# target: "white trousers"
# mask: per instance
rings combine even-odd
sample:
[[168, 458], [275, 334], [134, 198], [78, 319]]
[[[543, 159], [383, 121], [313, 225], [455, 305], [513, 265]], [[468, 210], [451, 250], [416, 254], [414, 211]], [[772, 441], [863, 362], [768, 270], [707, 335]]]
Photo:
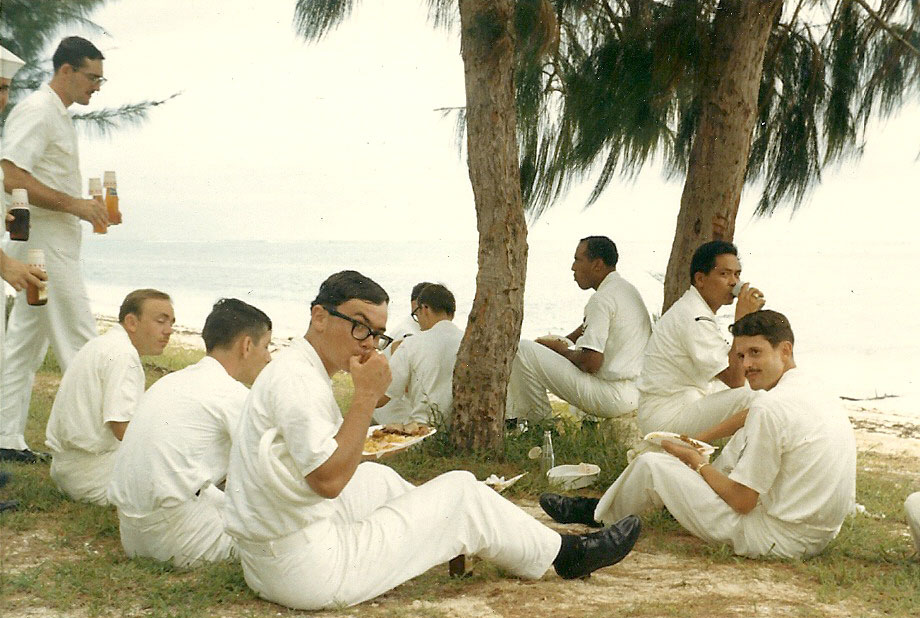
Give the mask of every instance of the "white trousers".
[[44, 249], [48, 279], [48, 303], [40, 308], [27, 305], [25, 290], [18, 293], [9, 319], [2, 353], [3, 359], [0, 385], [0, 448], [22, 449], [27, 448], [24, 436], [35, 373], [43, 361], [50, 342], [62, 372], [66, 370], [72, 358], [86, 342], [97, 335], [96, 324], [90, 309], [88, 296], [83, 281], [79, 260], [79, 245], [74, 251], [44, 245], [39, 241], [42, 235], [36, 225], [31, 234], [36, 238], [26, 243], [9, 243], [8, 247], [17, 259], [26, 261], [25, 246]]
[[917, 552], [920, 552], [920, 492], [916, 492], [909, 495], [905, 502], [904, 507], [905, 508], [907, 521]]
[[540, 420], [551, 416], [552, 411], [547, 394], [547, 390], [586, 413], [598, 417], [615, 417], [637, 410], [639, 394], [634, 380], [607, 381], [581, 371], [565, 357], [534, 341], [522, 340], [512, 365], [506, 407], [506, 418]]
[[704, 396], [692, 389], [666, 397], [639, 392], [637, 423], [642, 435], [655, 431], [668, 431], [691, 436], [696, 435], [720, 423], [736, 413], [749, 408], [757, 393], [746, 386], [724, 390]]
[[481, 556], [522, 577], [539, 579], [550, 566], [560, 550], [561, 537], [464, 471], [449, 472], [414, 488], [390, 468], [375, 463], [362, 463], [340, 496], [335, 499], [336, 515], [275, 541], [260, 543], [237, 541], [246, 583], [263, 598], [296, 609], [317, 609], [354, 605], [375, 597], [432, 568], [462, 554]]
[[235, 542], [224, 530], [223, 506], [225, 502], [225, 493], [210, 484], [200, 494], [177, 506], [161, 509], [144, 517], [130, 517], [119, 511], [120, 535], [123, 548], [128, 556], [150, 557], [165, 562], [169, 562], [178, 567], [194, 567], [201, 564], [220, 561], [236, 556]]
[[92, 454], [81, 451], [52, 452], [52, 460], [50, 468], [50, 476], [57, 486], [74, 501], [85, 502], [102, 506], [109, 505], [106, 493], [113, 472], [117, 450], [99, 454]]
[[[818, 531], [801, 525], [784, 522], [767, 515], [761, 502], [748, 514], [741, 515], [729, 506], [709, 485], [700, 474], [691, 469], [674, 456], [664, 453], [645, 453], [636, 458], [623, 472], [601, 498], [595, 512], [595, 519], [608, 525], [630, 514], [639, 514], [664, 506], [679, 523], [692, 534], [708, 542], [731, 544], [735, 554], [750, 557], [772, 555], [789, 558], [800, 558], [818, 553], [836, 536], [836, 532]], [[714, 465], [721, 470], [718, 458]]]

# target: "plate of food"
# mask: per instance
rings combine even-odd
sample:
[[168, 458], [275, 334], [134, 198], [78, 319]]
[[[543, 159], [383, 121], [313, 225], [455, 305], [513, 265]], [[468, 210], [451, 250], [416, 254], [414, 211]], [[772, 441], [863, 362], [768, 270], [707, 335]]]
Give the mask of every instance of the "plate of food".
[[688, 445], [698, 450], [704, 455], [709, 456], [715, 451], [715, 447], [707, 443], [695, 439], [688, 436], [672, 432], [656, 431], [645, 435], [643, 439], [653, 444], [660, 446], [663, 440], [669, 440]]
[[412, 423], [402, 424], [373, 425], [369, 427], [363, 450], [363, 455], [379, 457], [384, 454], [402, 450], [436, 433], [436, 428], [413, 422]]

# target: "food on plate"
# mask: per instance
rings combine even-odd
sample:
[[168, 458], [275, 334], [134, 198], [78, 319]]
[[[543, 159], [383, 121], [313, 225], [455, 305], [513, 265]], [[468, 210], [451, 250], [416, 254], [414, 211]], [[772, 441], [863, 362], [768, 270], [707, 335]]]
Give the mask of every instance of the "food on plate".
[[426, 425], [413, 422], [406, 424], [390, 424], [382, 426], [372, 427], [365, 441], [363, 451], [365, 455], [370, 455], [397, 450], [414, 443], [425, 437], [434, 433], [434, 429]]
[[663, 440], [681, 441], [704, 454], [710, 454], [714, 452], [715, 448], [710, 444], [697, 440], [686, 435], [671, 432], [658, 431], [647, 434], [643, 439], [660, 446]]

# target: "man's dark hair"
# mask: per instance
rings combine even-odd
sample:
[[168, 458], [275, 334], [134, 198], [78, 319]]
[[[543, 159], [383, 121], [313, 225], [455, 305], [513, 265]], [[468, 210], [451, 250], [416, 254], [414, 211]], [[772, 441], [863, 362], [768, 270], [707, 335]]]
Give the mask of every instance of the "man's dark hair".
[[358, 299], [374, 304], [383, 304], [389, 302], [389, 297], [383, 288], [371, 279], [354, 270], [345, 270], [329, 276], [321, 285], [317, 297], [312, 301], [311, 306], [320, 305], [327, 307], [336, 308], [343, 303], [353, 299]]
[[615, 268], [618, 261], [618, 252], [615, 243], [609, 238], [605, 236], [590, 236], [580, 239], [586, 246], [586, 255], [589, 260], [601, 259], [607, 267]]
[[794, 344], [794, 335], [788, 320], [783, 314], [770, 310], [759, 310], [746, 315], [737, 321], [728, 328], [734, 336], [762, 336], [769, 341], [774, 348], [784, 341]]
[[695, 275], [698, 271], [704, 274], [709, 274], [715, 266], [717, 256], [725, 254], [738, 255], [738, 251], [736, 246], [729, 242], [718, 240], [705, 243], [696, 249], [691, 259], [690, 272], [690, 276], [691, 286], [695, 281]]
[[412, 289], [410, 296], [410, 301], [417, 301], [417, 300], [422, 289], [429, 285], [433, 285], [430, 282], [425, 281], [417, 283]]
[[95, 60], [103, 60], [104, 57], [100, 50], [93, 45], [90, 41], [78, 36], [71, 36], [63, 39], [60, 43], [53, 55], [52, 59], [54, 72], [57, 72], [64, 64], [68, 64], [77, 69], [82, 67], [86, 59]]
[[426, 305], [432, 310], [438, 313], [445, 313], [452, 317], [454, 316], [456, 308], [455, 298], [451, 291], [441, 284], [429, 284], [423, 288], [418, 297], [417, 301], [419, 306]]
[[272, 327], [272, 323], [269, 317], [259, 309], [240, 300], [233, 298], [224, 298], [219, 300], [214, 304], [211, 312], [206, 319], [202, 332], [207, 352], [211, 352], [214, 348], [225, 348], [231, 346], [239, 335], [248, 335], [257, 343]]
[[153, 299], [171, 301], [170, 295], [155, 289], [139, 289], [131, 292], [124, 299], [120, 307], [118, 318], [119, 323], [123, 324], [126, 317], [130, 314], [140, 317], [142, 310], [143, 303], [147, 300]]

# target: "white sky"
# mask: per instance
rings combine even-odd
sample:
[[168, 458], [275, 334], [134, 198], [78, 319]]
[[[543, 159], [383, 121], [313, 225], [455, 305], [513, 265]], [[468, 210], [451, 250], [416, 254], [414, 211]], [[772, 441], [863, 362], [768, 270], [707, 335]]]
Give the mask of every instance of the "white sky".
[[[304, 44], [292, 28], [294, 0], [132, 0], [114, 2], [92, 17], [111, 34], [86, 33], [106, 54], [105, 73], [110, 81], [94, 97], [89, 109], [183, 92], [181, 96], [151, 112], [150, 120], [140, 128], [116, 132], [110, 139], [83, 138], [80, 155], [85, 179], [116, 168], [126, 224], [109, 232], [117, 238], [180, 239], [337, 239], [382, 237], [474, 239], [476, 234], [472, 194], [464, 160], [459, 159], [454, 143], [452, 120], [444, 120], [434, 108], [464, 105], [463, 72], [458, 36], [435, 30], [426, 22], [423, 0], [364, 0], [350, 20], [318, 44]], [[768, 221], [750, 222], [749, 215], [757, 190], [749, 188], [739, 221], [737, 238], [863, 238], [912, 239], [918, 228], [920, 192], [920, 106], [916, 105], [871, 133], [863, 160], [826, 174], [824, 182], [791, 222], [787, 211]], [[531, 228], [531, 243], [550, 238], [570, 239], [591, 233], [658, 241], [670, 247], [682, 182], [665, 182], [659, 171], [649, 168], [632, 183], [617, 181], [591, 210], [581, 211], [589, 187], [579, 187]]]

